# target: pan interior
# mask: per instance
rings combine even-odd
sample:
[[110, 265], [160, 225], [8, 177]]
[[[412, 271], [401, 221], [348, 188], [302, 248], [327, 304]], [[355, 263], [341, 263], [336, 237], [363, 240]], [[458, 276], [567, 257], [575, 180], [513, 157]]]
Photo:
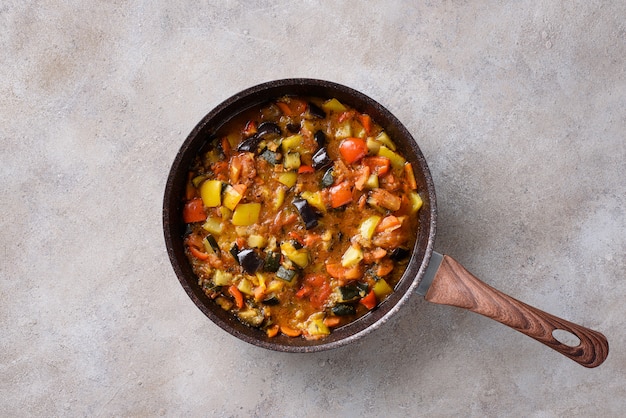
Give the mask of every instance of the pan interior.
[[[425, 159], [413, 137], [397, 118], [376, 101], [351, 88], [327, 81], [310, 79], [285, 79], [264, 83], [245, 90], [227, 99], [206, 115], [189, 134], [174, 159], [166, 184], [163, 206], [163, 222], [165, 241], [169, 257], [178, 279], [190, 298], [203, 313], [220, 327], [235, 336], [254, 345], [282, 352], [309, 352], [325, 350], [345, 345], [378, 327], [392, 315], [410, 295], [420, 281], [432, 253], [436, 226], [436, 202], [432, 178]], [[184, 252], [183, 238], [185, 229], [182, 219], [182, 198], [188, 169], [194, 157], [207, 141], [212, 140], [218, 129], [242, 111], [286, 95], [299, 95], [326, 98], [336, 98], [361, 112], [367, 113], [382, 126], [393, 139], [400, 153], [413, 165], [419, 193], [425, 203], [418, 213], [420, 226], [409, 264], [402, 278], [396, 286], [394, 292], [375, 309], [353, 322], [334, 330], [327, 338], [316, 340], [279, 336], [269, 339], [263, 331], [245, 325], [208, 298], [200, 287]]]

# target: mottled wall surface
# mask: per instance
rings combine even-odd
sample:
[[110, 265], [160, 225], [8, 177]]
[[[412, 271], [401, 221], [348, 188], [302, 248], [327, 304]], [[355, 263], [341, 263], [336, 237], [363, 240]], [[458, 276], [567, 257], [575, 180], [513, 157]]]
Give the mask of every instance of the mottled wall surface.
[[[480, 1], [411, 2], [243, 1], [6, 1], [0, 7], [0, 200], [0, 416], [327, 416], [618, 417], [626, 411], [626, 303], [626, 3], [619, 1], [492, 2]], [[437, 250], [450, 254], [491, 285], [537, 307], [603, 332], [612, 344], [607, 363], [590, 371], [532, 340], [485, 318], [454, 308], [432, 305], [415, 295], [389, 323], [358, 342], [335, 351], [304, 355], [274, 353], [240, 342], [211, 323], [184, 294], [166, 257], [161, 224], [162, 194], [170, 165], [185, 136], [210, 109], [239, 90], [264, 81], [289, 77], [325, 78], [360, 90], [388, 107], [412, 132], [428, 160], [436, 183], [439, 211]]]

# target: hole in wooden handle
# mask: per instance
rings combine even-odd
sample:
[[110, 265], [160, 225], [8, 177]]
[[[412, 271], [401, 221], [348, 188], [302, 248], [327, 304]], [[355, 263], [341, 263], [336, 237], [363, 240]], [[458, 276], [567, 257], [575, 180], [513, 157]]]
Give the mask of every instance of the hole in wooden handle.
[[559, 342], [570, 347], [576, 347], [580, 345], [581, 341], [576, 335], [568, 331], [559, 329], [556, 329], [552, 332], [552, 336]]

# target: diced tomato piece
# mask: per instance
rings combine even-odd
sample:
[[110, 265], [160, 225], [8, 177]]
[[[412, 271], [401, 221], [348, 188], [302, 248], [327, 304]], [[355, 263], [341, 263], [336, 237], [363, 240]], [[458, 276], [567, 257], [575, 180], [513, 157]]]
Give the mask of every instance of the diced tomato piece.
[[389, 173], [391, 164], [389, 158], [380, 156], [370, 156], [372, 157], [367, 157], [363, 159], [363, 164], [369, 166], [371, 171], [379, 176], [383, 176], [388, 173]]
[[228, 173], [229, 169], [229, 165], [227, 161], [219, 161], [214, 163], [213, 163], [211, 167], [214, 173], [217, 180], [225, 181], [227, 178]]
[[311, 303], [314, 308], [318, 309], [322, 308], [326, 301], [330, 295], [332, 290], [329, 283], [328, 279], [325, 275], [321, 274], [313, 274], [308, 276], [304, 280], [304, 286], [309, 288], [311, 290], [308, 292]]
[[301, 165], [298, 169], [298, 173], [301, 174], [310, 173], [314, 173], [315, 171], [312, 166], [306, 165]]
[[345, 181], [337, 185], [331, 187], [329, 191], [330, 195], [331, 203], [331, 208], [337, 208], [349, 203], [353, 200], [352, 191], [350, 185], [347, 181]]
[[373, 290], [371, 290], [365, 297], [361, 298], [359, 302], [369, 310], [373, 309], [376, 306], [377, 302], [376, 296]]
[[204, 209], [203, 203], [201, 198], [194, 198], [186, 203], [183, 208], [183, 221], [186, 223], [200, 222], [206, 220], [207, 216]]
[[367, 155], [368, 151], [367, 144], [363, 139], [350, 137], [352, 138], [347, 138], [342, 141], [339, 146], [339, 151], [342, 157], [347, 163], [351, 164], [356, 162]]
[[310, 293], [311, 289], [311, 288], [307, 286], [303, 286], [296, 292], [295, 296], [300, 299], [304, 298], [306, 296]]

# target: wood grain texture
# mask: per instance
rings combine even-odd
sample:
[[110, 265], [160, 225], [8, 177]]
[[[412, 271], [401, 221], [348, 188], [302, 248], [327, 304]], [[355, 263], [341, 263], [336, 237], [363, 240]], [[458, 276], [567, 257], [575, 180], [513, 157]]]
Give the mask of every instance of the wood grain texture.
[[[442, 263], [425, 298], [430, 302], [463, 308], [493, 319], [535, 339], [584, 366], [590, 368], [599, 366], [607, 358], [609, 349], [607, 339], [600, 333], [557, 317], [521, 302], [491, 287], [470, 274], [460, 263], [445, 254]], [[575, 347], [563, 344], [554, 338], [552, 332], [557, 329], [569, 332], [577, 336], [581, 342]]]

